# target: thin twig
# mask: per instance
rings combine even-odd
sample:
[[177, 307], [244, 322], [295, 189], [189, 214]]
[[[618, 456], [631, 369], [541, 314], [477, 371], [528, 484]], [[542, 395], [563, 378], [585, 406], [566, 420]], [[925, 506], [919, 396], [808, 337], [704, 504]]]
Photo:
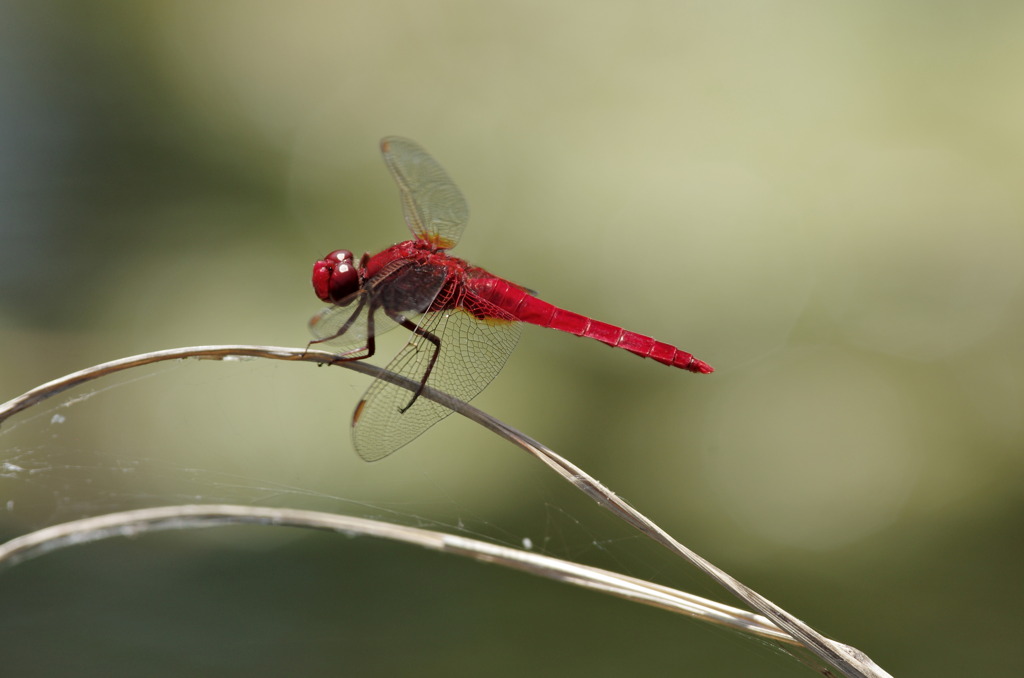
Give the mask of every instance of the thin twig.
[[[582, 470], [543, 445], [482, 411], [448, 395], [427, 387], [422, 395], [463, 415], [528, 451], [598, 503], [643, 533], [690, 562], [736, 596], [772, 621], [800, 643], [845, 675], [854, 678], [882, 678], [890, 676], [859, 650], [826, 637], [684, 546], [646, 517]], [[223, 360], [238, 357], [257, 357], [280, 360], [335, 364], [386, 380], [409, 390], [415, 390], [420, 384], [360, 361], [341, 361], [335, 354], [319, 351], [280, 347], [230, 345], [190, 347], [148, 353], [106, 363], [71, 374], [38, 387], [0, 406], [0, 423], [13, 414], [77, 385], [122, 370], [162, 361], [192, 358]]]
[[82, 519], [48, 527], [0, 544], [0, 564], [13, 565], [58, 549], [113, 537], [134, 536], [153, 531], [210, 527], [232, 524], [251, 524], [318, 529], [355, 536], [367, 536], [393, 540], [500, 565], [550, 579], [610, 594], [624, 599], [670, 611], [773, 640], [793, 644], [799, 644], [763, 616], [621, 574], [530, 552], [445, 533], [357, 517], [305, 510], [228, 505], [181, 505], [125, 511]]

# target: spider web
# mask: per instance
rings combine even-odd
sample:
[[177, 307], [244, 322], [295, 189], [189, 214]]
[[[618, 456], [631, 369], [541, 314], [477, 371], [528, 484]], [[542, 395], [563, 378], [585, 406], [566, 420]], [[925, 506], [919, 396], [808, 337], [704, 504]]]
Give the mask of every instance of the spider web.
[[[348, 439], [348, 411], [366, 381], [339, 369], [317, 381], [344, 385], [333, 401], [313, 391], [301, 399], [313, 412], [294, 406], [283, 412], [277, 406], [297, 396], [283, 397], [275, 380], [287, 378], [281, 365], [246, 360], [236, 365], [196, 362], [139, 368], [57, 396], [6, 421], [0, 429], [0, 531], [6, 537], [59, 522], [121, 510], [187, 503], [225, 503], [332, 511], [461, 534], [565, 558], [586, 560], [588, 553], [604, 565], [622, 564], [609, 545], [640, 540], [630, 531], [603, 517], [591, 501], [506, 444], [459, 421], [458, 443], [470, 429], [490, 449], [486, 456], [462, 454], [444, 442], [453, 434], [442, 431], [430, 443], [411, 445], [387, 465], [365, 463], [355, 455]], [[495, 476], [508, 479], [499, 493], [491, 489]], [[266, 393], [238, 404], [238, 393]]]
[[[458, 534], [610, 569], [715, 598], [716, 589], [651, 542], [609, 515], [532, 458], [455, 418], [450, 430], [412, 445], [387, 461], [367, 465], [354, 454], [347, 436], [347, 411], [360, 395], [365, 381], [340, 370], [315, 375], [315, 382], [330, 382], [333, 400], [309, 388], [308, 370], [300, 379], [308, 389], [281, 388], [294, 372], [293, 366], [241, 360], [237, 365], [192, 362], [144, 368], [62, 395], [6, 421], [0, 431], [0, 537], [6, 539], [57, 522], [127, 509], [191, 503], [226, 503], [325, 510]], [[92, 557], [72, 549], [67, 554], [87, 570]], [[397, 563], [385, 561], [384, 569], [393, 570]]]

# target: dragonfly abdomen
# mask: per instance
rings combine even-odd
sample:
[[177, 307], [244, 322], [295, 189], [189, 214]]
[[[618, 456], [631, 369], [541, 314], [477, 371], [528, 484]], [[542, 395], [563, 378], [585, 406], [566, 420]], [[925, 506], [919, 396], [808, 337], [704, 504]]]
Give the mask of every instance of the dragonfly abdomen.
[[490, 279], [480, 291], [485, 298], [500, 307], [520, 321], [597, 340], [610, 346], [624, 349], [639, 356], [650, 358], [660, 363], [698, 373], [709, 373], [714, 370], [708, 364], [673, 346], [642, 335], [565, 310], [531, 295], [523, 289], [498, 278]]

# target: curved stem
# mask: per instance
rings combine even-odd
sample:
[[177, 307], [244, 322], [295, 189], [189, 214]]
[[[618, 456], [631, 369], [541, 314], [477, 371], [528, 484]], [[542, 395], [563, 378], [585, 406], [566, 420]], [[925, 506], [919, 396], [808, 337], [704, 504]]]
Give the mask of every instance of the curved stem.
[[77, 520], [44, 528], [0, 544], [0, 565], [11, 565], [65, 547], [121, 536], [136, 536], [145, 532], [213, 527], [231, 524], [251, 524], [326, 530], [351, 536], [366, 536], [387, 539], [500, 565], [550, 579], [610, 594], [630, 601], [648, 605], [784, 643], [797, 644], [794, 640], [764, 617], [683, 592], [613, 572], [530, 552], [436, 531], [350, 516], [305, 510], [229, 505], [181, 505], [125, 511]]
[[[737, 597], [768, 618], [800, 643], [845, 675], [852, 677], [879, 678], [889, 675], [857, 649], [829, 639], [683, 545], [595, 479], [545, 446], [488, 414], [445, 393], [426, 386], [420, 395], [437, 402], [483, 426], [532, 454], [603, 507], [704, 572]], [[318, 350], [246, 345], [222, 345], [179, 348], [137, 355], [88, 368], [44, 384], [0, 406], [0, 423], [12, 415], [77, 385], [123, 370], [157, 362], [190, 358], [223, 360], [241, 357], [252, 357], [336, 365], [381, 378], [414, 392], [421, 384], [360, 361], [342, 360], [337, 355]]]

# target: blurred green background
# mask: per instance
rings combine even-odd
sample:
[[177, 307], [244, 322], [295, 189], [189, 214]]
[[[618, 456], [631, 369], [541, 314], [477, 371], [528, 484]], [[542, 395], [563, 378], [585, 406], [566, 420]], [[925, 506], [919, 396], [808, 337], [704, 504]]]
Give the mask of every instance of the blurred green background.
[[[312, 261], [334, 248], [377, 251], [406, 237], [396, 192], [376, 151], [378, 138], [394, 133], [418, 140], [444, 165], [471, 202], [471, 224], [456, 253], [565, 307], [680, 345], [718, 368], [709, 378], [687, 374], [555, 332], [528, 327], [513, 359], [477, 404], [570, 457], [704, 556], [829, 635], [861, 648], [894, 675], [1009, 675], [1024, 661], [1020, 622], [1024, 435], [1024, 86], [1024, 8], [1018, 3], [435, 2], [3, 2], [0, 7], [0, 380], [7, 398], [83, 366], [150, 350], [216, 342], [304, 346], [307, 318], [320, 307], [308, 283]], [[4, 676], [547, 675], [812, 675], [775, 648], [669, 615], [492, 568], [389, 544], [271, 530], [224, 529], [81, 546], [0, 572]], [[305, 365], [246, 363], [167, 366], [105, 380], [24, 414], [0, 428], [0, 537], [107, 510], [198, 501], [225, 501], [334, 510], [439, 528], [612, 568], [729, 602], [728, 596], [613, 521], [506, 443], [452, 417], [385, 462], [365, 465], [350, 449], [347, 418], [368, 382], [354, 373]]]

